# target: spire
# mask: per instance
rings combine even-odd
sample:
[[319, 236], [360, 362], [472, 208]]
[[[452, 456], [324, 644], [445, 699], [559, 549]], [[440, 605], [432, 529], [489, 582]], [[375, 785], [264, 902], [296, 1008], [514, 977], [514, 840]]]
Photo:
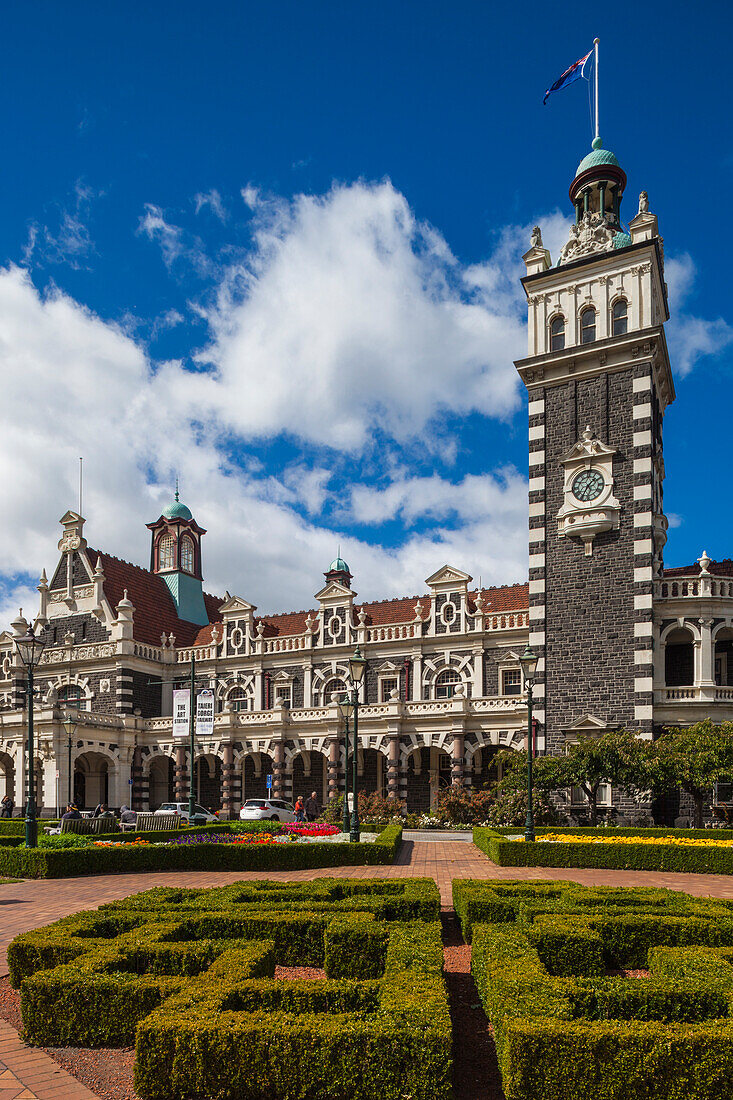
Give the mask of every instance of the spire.
[[175, 502], [178, 503], [179, 501], [179, 480], [178, 475], [176, 475], [175, 494]]

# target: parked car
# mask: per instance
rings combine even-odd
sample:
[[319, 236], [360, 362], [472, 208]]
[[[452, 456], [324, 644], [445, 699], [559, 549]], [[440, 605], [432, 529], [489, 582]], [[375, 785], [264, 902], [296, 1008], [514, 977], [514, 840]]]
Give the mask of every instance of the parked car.
[[[176, 803], [163, 803], [154, 813], [159, 814], [176, 812], [187, 822], [189, 818], [189, 802], [180, 802]], [[198, 817], [204, 817], [207, 824], [212, 823], [217, 823], [220, 819], [210, 811], [195, 803], [194, 808], [194, 815]]]
[[294, 808], [292, 804], [279, 799], [249, 799], [242, 805], [240, 813], [240, 820], [269, 820], [292, 823], [296, 820]]

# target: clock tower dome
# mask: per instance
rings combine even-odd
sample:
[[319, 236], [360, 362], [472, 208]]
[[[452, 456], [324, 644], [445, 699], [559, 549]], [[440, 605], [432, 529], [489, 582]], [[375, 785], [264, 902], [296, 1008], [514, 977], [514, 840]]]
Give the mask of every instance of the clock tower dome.
[[515, 364], [529, 394], [529, 549], [530, 645], [540, 657], [536, 687], [539, 746], [555, 754], [583, 731], [626, 727], [651, 737], [653, 713], [653, 579], [660, 573], [667, 526], [662, 503], [663, 468], [662, 418], [674, 395], [664, 330], [668, 316], [663, 244], [645, 192], [640, 195], [638, 212], [625, 232], [621, 220], [621, 205], [627, 180], [618, 160], [598, 139], [579, 165], [569, 191], [575, 217], [567, 241], [554, 265], [537, 226], [533, 232], [523, 281], [528, 303], [528, 356]]

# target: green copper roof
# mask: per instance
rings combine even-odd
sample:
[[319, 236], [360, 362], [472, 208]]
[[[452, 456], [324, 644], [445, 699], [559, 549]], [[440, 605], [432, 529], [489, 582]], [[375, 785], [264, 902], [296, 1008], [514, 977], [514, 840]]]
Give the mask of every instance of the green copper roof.
[[620, 249], [632, 244], [632, 239], [629, 233], [623, 232], [617, 232], [614, 236], [612, 243], [614, 249]]
[[188, 520], [192, 519], [192, 514], [189, 508], [179, 500], [178, 479], [176, 479], [176, 488], [174, 501], [162, 513], [165, 518], [170, 519], [181, 519]]
[[596, 167], [604, 165], [612, 165], [620, 168], [618, 160], [614, 153], [608, 150], [604, 150], [602, 146], [602, 140], [599, 138], [595, 138], [592, 144], [593, 147], [591, 152], [585, 156], [578, 166], [576, 173], [576, 177], [587, 170]]
[[332, 561], [327, 572], [340, 571], [350, 573], [348, 565], [341, 557], [338, 557]]

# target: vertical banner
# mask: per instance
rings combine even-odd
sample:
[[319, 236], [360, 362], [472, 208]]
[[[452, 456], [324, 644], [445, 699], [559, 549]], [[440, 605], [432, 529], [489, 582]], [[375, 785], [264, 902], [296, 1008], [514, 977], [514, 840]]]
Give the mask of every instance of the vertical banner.
[[201, 691], [197, 698], [196, 709], [196, 733], [199, 738], [211, 737], [214, 732], [214, 692], [208, 689]]
[[190, 694], [189, 689], [178, 689], [173, 691], [173, 739], [188, 738], [189, 734]]

